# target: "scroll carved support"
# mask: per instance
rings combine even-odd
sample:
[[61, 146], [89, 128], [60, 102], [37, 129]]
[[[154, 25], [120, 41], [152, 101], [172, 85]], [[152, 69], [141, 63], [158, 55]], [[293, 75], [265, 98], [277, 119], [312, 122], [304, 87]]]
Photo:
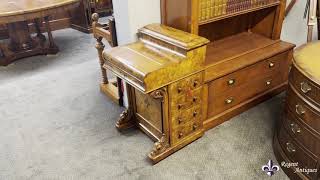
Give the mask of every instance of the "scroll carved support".
[[158, 156], [165, 152], [169, 146], [170, 146], [166, 136], [167, 135], [163, 134], [159, 141], [155, 143], [154, 144], [154, 145], [151, 152], [149, 154], [149, 158], [153, 160], [157, 158], [157, 156]]
[[151, 96], [155, 99], [161, 99], [162, 103], [164, 101], [164, 97], [166, 93], [166, 88], [161, 88], [163, 89], [159, 89], [154, 91], [150, 93], [150, 97]]

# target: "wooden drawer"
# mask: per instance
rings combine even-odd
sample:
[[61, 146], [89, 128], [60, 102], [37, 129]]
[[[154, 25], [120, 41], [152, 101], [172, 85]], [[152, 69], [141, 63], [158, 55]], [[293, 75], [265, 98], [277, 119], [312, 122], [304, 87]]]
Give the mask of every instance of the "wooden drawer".
[[248, 83], [246, 82], [254, 81], [260, 78], [261, 78], [261, 74], [270, 74], [270, 72], [274, 71], [278, 71], [281, 69], [288, 71], [287, 62], [288, 61], [282, 60], [280, 60], [284, 58], [280, 55], [268, 59], [240, 70], [220, 78], [214, 81], [213, 82], [212, 86], [213, 86], [212, 92], [213, 90], [215, 94], [221, 94], [231, 89], [242, 85]]
[[169, 87], [169, 91], [172, 96], [169, 98], [173, 99], [176, 98], [180, 96], [184, 96], [185, 94], [189, 93], [190, 90], [193, 90], [198, 88], [202, 86], [203, 82], [203, 80], [202, 73], [197, 73], [197, 74], [190, 76], [172, 84]]
[[307, 99], [311, 101], [316, 105], [319, 107], [320, 107], [320, 87], [310, 80], [305, 76], [304, 76], [294, 65], [290, 73], [290, 77], [289, 79], [290, 83], [294, 86], [295, 89]]
[[177, 114], [182, 112], [185, 110], [197, 105], [201, 103], [202, 99], [202, 87], [199, 87], [198, 89], [192, 90], [186, 94], [182, 96], [178, 96], [177, 98], [172, 98], [170, 105], [172, 114]]
[[227, 91], [222, 94], [216, 94], [214, 91], [215, 87], [214, 86], [214, 82], [210, 83], [209, 86], [209, 94], [208, 113], [208, 117], [213, 116], [218, 114], [228, 109], [233, 107], [242, 102], [262, 92], [263, 92], [283, 83], [283, 79], [279, 76], [280, 72], [272, 72], [271, 74], [267, 75], [265, 75], [259, 79], [254, 81], [249, 82], [240, 86], [231, 89], [231, 90]]
[[176, 144], [180, 141], [188, 137], [194, 133], [198, 131], [197, 130], [201, 129], [202, 125], [202, 122], [194, 121], [196, 122], [191, 122], [184, 125], [178, 126], [178, 127], [173, 129], [171, 136], [172, 143], [175, 144]]
[[[284, 152], [291, 161], [292, 163], [296, 163], [297, 161], [299, 169], [300, 168], [311, 169], [316, 169], [316, 166], [317, 162], [316, 157], [315, 157], [307, 152], [296, 143], [295, 140], [292, 139], [284, 127], [281, 127], [278, 137], [280, 145]], [[308, 173], [310, 174], [304, 173], [307, 177], [311, 178], [315, 175], [312, 173]]]
[[172, 124], [173, 128], [175, 128], [179, 126], [183, 125], [192, 121], [196, 121], [201, 122], [201, 107], [202, 106], [198, 105], [197, 106], [190, 108], [182, 112], [175, 115], [173, 115], [172, 120]]
[[301, 119], [297, 118], [291, 111], [287, 109], [286, 112], [286, 116], [284, 117], [283, 124], [284, 126], [292, 137], [299, 143], [307, 149], [311, 151], [316, 156], [320, 157], [320, 143], [319, 136], [316, 135], [313, 131], [308, 128], [303, 124]]
[[318, 133], [320, 134], [320, 112], [309, 106], [302, 98], [303, 97], [299, 97], [298, 92], [297, 94], [293, 88], [292, 90], [291, 84], [288, 89], [287, 96], [287, 105], [290, 110], [298, 117], [302, 119], [304, 123], [308, 125], [310, 129], [312, 129]]

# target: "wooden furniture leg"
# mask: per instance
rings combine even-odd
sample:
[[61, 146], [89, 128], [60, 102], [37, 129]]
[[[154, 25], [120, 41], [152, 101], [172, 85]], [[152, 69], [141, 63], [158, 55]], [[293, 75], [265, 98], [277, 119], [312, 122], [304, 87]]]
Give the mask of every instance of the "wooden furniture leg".
[[58, 53], [59, 49], [58, 48], [54, 42], [51, 29], [49, 20], [49, 16], [45, 16], [47, 17], [44, 17], [46, 30], [47, 30], [49, 42], [49, 50], [50, 54], [54, 54]]
[[121, 131], [135, 126], [134, 114], [133, 109], [134, 104], [133, 103], [133, 91], [132, 87], [128, 84], [126, 84], [127, 93], [128, 101], [128, 108], [124, 111], [121, 113], [120, 117], [116, 123], [116, 128]]

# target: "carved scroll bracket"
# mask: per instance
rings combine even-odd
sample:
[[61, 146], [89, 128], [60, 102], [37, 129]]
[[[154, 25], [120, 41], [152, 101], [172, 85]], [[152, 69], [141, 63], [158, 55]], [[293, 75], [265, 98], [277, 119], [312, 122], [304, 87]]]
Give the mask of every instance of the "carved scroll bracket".
[[117, 122], [116, 123], [116, 127], [118, 130], [122, 130], [130, 128], [134, 126], [134, 122], [132, 116], [132, 112], [131, 114], [130, 110], [127, 109], [121, 113], [119, 118]]
[[151, 159], [155, 159], [157, 156], [166, 151], [166, 149], [170, 146], [166, 136], [167, 135], [163, 134], [159, 141], [155, 143], [154, 144], [154, 145], [151, 152], [150, 152], [149, 156]]
[[161, 99], [162, 103], [164, 101], [164, 97], [166, 94], [167, 90], [168, 89], [164, 87], [164, 88], [159, 89], [154, 91], [150, 93], [150, 97], [151, 96], [155, 99]]

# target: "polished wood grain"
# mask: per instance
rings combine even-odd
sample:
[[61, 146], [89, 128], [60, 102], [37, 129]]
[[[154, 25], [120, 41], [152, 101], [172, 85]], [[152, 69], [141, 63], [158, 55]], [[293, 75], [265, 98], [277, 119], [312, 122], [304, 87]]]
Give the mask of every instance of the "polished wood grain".
[[[148, 95], [160, 101], [162, 105], [162, 135], [159, 128], [158, 120], [147, 120], [153, 116], [135, 114], [137, 126], [156, 141], [149, 157], [155, 163], [163, 159], [187, 144], [202, 136], [204, 131], [214, 127], [228, 120], [234, 116], [281, 92], [286, 89], [287, 85], [289, 69], [293, 55], [294, 45], [280, 40], [280, 35], [284, 13], [285, 1], [281, 0], [269, 6], [264, 6], [239, 13], [221, 17], [205, 23], [199, 22], [199, 0], [163, 0], [161, 4], [162, 10], [162, 22], [166, 25], [151, 24], [139, 30], [137, 42], [108, 50], [103, 53], [104, 63], [103, 67], [110, 70], [140, 93], [139, 97], [129, 98], [129, 101], [136, 102], [141, 106], [141, 102], [145, 100]], [[106, 35], [106, 31], [100, 31], [101, 36]], [[136, 112], [138, 108], [134, 107], [131, 111]], [[175, 8], [178, 3], [180, 8]]]
[[[7, 23], [8, 32], [10, 40], [9, 44], [1, 43], [0, 46], [0, 65], [7, 65], [18, 59], [34, 55], [55, 54], [59, 51], [53, 40], [52, 31], [49, 21], [49, 16], [55, 14], [61, 13], [74, 7], [78, 4], [78, 0], [51, 0], [47, 1], [39, 0], [23, 0], [13, 1], [9, 0], [1, 3], [0, 6], [0, 24]], [[38, 34], [34, 37], [31, 37], [31, 33], [28, 25], [28, 21], [34, 21], [36, 34]], [[45, 29], [48, 34], [48, 41], [46, 41], [45, 36], [41, 33], [41, 27], [43, 24]], [[42, 23], [42, 19], [44, 20], [44, 24]]]
[[[318, 47], [319, 49], [320, 45], [316, 43], [314, 44], [308, 44], [296, 51], [294, 55], [293, 67], [290, 72], [289, 85], [287, 92], [284, 115], [277, 128], [274, 140], [274, 151], [278, 161], [284, 160], [288, 162], [298, 163], [298, 167], [292, 168], [283, 168], [283, 169], [291, 179], [319, 179], [320, 175], [319, 171], [320, 169], [319, 163], [320, 161], [320, 126], [319, 85], [319, 78], [318, 74], [320, 69], [320, 65], [317, 61], [317, 57], [319, 57], [319, 51], [308, 51]], [[295, 172], [296, 168], [303, 168], [313, 170], [309, 173], [303, 172]], [[310, 60], [316, 60], [314, 62]]]

